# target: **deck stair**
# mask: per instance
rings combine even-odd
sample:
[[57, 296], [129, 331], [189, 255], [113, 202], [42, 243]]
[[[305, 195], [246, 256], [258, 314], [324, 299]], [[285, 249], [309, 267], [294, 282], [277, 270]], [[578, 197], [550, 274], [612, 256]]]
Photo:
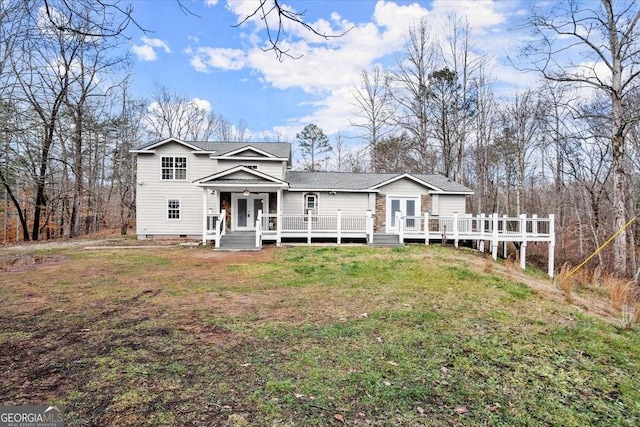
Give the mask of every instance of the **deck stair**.
[[382, 247], [400, 247], [405, 245], [399, 242], [399, 236], [395, 234], [379, 233], [374, 233], [372, 243], [371, 241], [371, 246]]
[[221, 238], [220, 247], [215, 250], [228, 251], [251, 251], [260, 250], [255, 245], [256, 239], [256, 235], [254, 231], [235, 231], [233, 232], [228, 232], [223, 236]]

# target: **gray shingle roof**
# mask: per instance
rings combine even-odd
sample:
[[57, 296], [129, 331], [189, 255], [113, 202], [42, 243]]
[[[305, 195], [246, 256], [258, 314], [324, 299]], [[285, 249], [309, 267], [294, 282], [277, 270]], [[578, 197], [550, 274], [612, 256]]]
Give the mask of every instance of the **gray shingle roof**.
[[[290, 189], [322, 189], [345, 190], [366, 190], [405, 174], [382, 173], [378, 174], [370, 173], [323, 172], [295, 171], [287, 171], [285, 179], [289, 184]], [[441, 175], [412, 174], [410, 175], [430, 185], [446, 192], [465, 193], [472, 193], [473, 191], [465, 186], [453, 181], [446, 177]]]
[[[215, 151], [217, 155], [223, 155], [242, 148], [252, 146], [275, 156], [279, 158], [290, 158], [291, 150], [291, 143], [265, 142], [226, 142], [204, 141], [182, 141], [188, 144], [202, 149], [206, 151]], [[146, 143], [134, 148], [134, 150], [142, 150], [156, 144], [161, 141], [155, 141], [153, 142]]]

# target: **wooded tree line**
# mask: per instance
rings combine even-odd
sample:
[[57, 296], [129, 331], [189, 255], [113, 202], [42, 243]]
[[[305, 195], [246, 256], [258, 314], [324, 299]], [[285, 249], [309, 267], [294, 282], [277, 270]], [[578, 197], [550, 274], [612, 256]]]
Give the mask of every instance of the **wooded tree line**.
[[640, 34], [637, 29], [640, 12], [637, 2], [602, 1], [585, 7], [580, 1], [559, 2], [548, 10], [534, 9], [520, 30], [532, 33], [534, 40], [513, 57], [513, 67], [538, 74], [540, 80], [532, 87], [505, 94], [487, 70], [488, 58], [475, 46], [472, 28], [466, 20], [451, 15], [444, 33], [433, 34], [426, 19], [409, 29], [405, 45], [394, 66], [384, 69], [380, 67], [362, 71], [360, 84], [354, 89], [354, 103], [360, 111], [351, 124], [360, 128], [369, 150], [368, 170], [375, 172], [400, 172], [439, 173], [465, 184], [476, 191], [469, 201], [468, 212], [480, 213], [556, 215], [556, 225], [561, 261], [576, 263], [588, 256], [618, 230], [624, 229], [609, 248], [599, 252], [595, 262], [622, 275], [637, 274], [636, 241], [639, 229], [637, 224], [623, 228], [637, 213], [640, 100]]
[[[350, 121], [365, 142], [362, 149], [350, 149], [340, 133], [334, 140], [331, 162], [311, 160], [311, 167], [348, 171], [441, 173], [474, 189], [467, 212], [480, 213], [556, 215], [559, 254], [574, 262], [588, 255], [636, 214], [640, 141], [638, 85], [639, 39], [637, 24], [640, 15], [636, 1], [613, 2], [604, 0], [587, 8], [577, 1], [564, 1], [549, 9], [533, 9], [520, 31], [531, 32], [533, 41], [512, 59], [515, 67], [539, 73], [540, 81], [532, 88], [506, 93], [488, 70], [489, 59], [476, 44], [472, 27], [466, 19], [450, 16], [445, 30], [434, 33], [427, 20], [410, 27], [404, 47], [393, 66], [363, 70], [352, 101], [359, 111]], [[166, 87], [158, 87], [150, 99], [136, 99], [130, 95], [129, 57], [123, 55], [121, 31], [135, 20], [129, 9], [117, 9], [118, 2], [82, 0], [71, 3], [61, 0], [8, 0], [0, 3], [0, 177], [2, 186], [4, 241], [76, 236], [106, 228], [120, 227], [124, 233], [135, 217], [135, 163], [128, 150], [140, 142], [172, 136], [184, 139], [244, 141], [254, 138], [245, 122], [233, 124], [203, 105]], [[635, 224], [596, 258], [600, 263], [626, 275], [637, 272], [635, 251], [638, 228]]]
[[114, 10], [118, 3], [85, 1], [71, 2], [10, 0], [0, 3], [0, 179], [2, 194], [2, 233], [4, 242], [37, 240], [42, 238], [73, 237], [107, 228], [119, 227], [124, 234], [135, 218], [135, 162], [129, 150], [144, 141], [157, 140], [171, 136], [187, 140], [247, 140], [252, 137], [243, 121], [236, 125], [186, 96], [159, 85], [149, 99], [137, 99], [130, 94], [129, 58], [122, 54], [120, 34], [130, 16], [130, 10]]

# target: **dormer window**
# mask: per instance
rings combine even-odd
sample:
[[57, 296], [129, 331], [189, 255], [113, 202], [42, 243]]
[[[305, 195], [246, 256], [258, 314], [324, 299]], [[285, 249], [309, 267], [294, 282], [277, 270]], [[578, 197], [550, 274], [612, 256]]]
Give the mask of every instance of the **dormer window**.
[[162, 180], [187, 180], [187, 157], [162, 157], [161, 161], [162, 175]]
[[243, 165], [245, 167], [249, 169], [256, 170], [258, 169], [258, 166], [254, 164], [255, 165], [245, 165], [247, 164]]

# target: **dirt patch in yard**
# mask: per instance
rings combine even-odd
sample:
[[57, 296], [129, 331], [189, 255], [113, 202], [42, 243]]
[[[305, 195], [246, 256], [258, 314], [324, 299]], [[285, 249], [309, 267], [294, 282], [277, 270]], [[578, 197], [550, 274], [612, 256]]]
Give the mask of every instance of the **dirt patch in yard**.
[[60, 263], [68, 258], [62, 255], [44, 255], [22, 254], [20, 255], [0, 256], [0, 271], [11, 272], [25, 271], [43, 266]]

